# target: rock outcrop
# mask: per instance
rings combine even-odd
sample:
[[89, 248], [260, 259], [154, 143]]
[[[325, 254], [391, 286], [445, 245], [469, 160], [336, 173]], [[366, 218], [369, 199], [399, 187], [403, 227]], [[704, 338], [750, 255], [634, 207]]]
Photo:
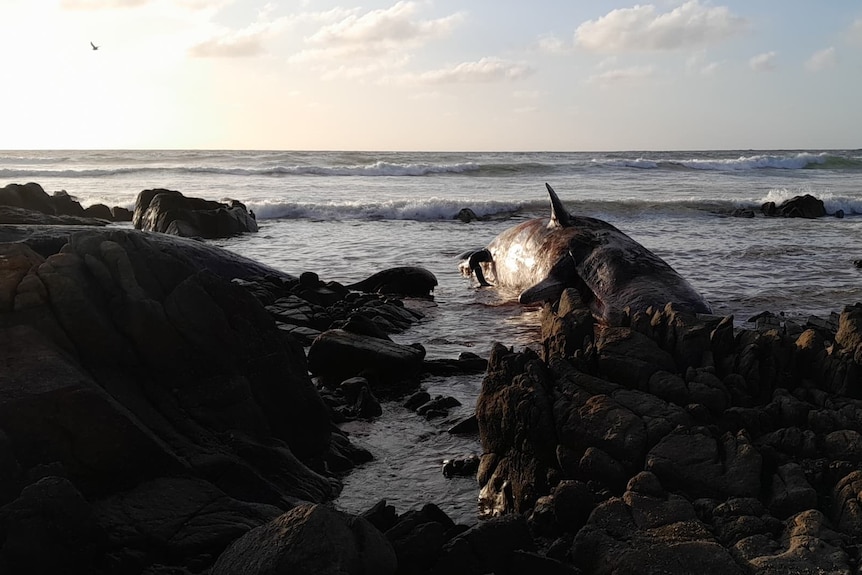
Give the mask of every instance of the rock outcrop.
[[106, 206], [99, 204], [85, 208], [72, 196], [65, 191], [58, 191], [48, 195], [39, 184], [31, 182], [26, 184], [10, 184], [0, 189], [0, 224], [76, 225], [95, 226], [103, 226], [112, 221], [126, 221], [122, 208], [111, 209]]
[[246, 232], [258, 232], [258, 227], [254, 216], [242, 203], [235, 200], [225, 203], [197, 198], [190, 198], [177, 191], [162, 189], [149, 189], [143, 191], [138, 195], [132, 220], [135, 229], [164, 233], [183, 237], [220, 238], [231, 236]]
[[578, 295], [569, 290], [557, 304], [543, 309], [543, 354], [495, 346], [476, 406], [483, 453], [478, 473], [481, 509], [489, 516], [527, 515], [539, 549], [585, 574], [662, 572], [667, 573], [848, 573], [857, 568], [860, 525], [859, 498], [862, 431], [857, 416], [862, 410], [862, 304], [847, 307], [839, 316], [836, 331], [812, 321], [808, 326], [778, 323], [759, 330], [734, 328], [732, 318], [683, 314], [670, 307], [624, 316], [616, 325], [598, 325], [578, 303]]
[[773, 202], [764, 203], [761, 207], [761, 211], [765, 216], [807, 218], [811, 219], [826, 216], [827, 214], [823, 201], [809, 194], [803, 194], [805, 195], [795, 196], [777, 205]]
[[[323, 503], [336, 497], [341, 487], [331, 467], [343, 471], [367, 456], [334, 430], [329, 412], [308, 374], [302, 345], [279, 326], [249, 286], [298, 285], [298, 279], [199, 242], [127, 230], [105, 230], [71, 233], [60, 251], [50, 254], [48, 236], [64, 238], [58, 230], [35, 236], [24, 231], [24, 242], [0, 244], [0, 570], [4, 573], [138, 573], [162, 565], [197, 572], [208, 567], [227, 545], [250, 529], [266, 523], [301, 502]], [[25, 243], [35, 237], [42, 255]]]

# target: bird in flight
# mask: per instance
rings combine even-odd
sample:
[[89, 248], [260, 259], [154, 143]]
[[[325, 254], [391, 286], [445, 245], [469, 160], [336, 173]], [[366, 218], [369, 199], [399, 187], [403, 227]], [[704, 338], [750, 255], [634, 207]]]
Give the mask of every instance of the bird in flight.
[[98, 50], [99, 48], [99, 46], [96, 46], [92, 41], [90, 43], [93, 51], [94, 50]]

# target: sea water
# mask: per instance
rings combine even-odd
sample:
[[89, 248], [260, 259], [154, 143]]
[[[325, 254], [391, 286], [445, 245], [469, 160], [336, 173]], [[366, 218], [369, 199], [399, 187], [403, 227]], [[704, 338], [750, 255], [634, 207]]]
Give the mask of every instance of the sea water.
[[[759, 312], [769, 311], [793, 318], [822, 317], [862, 299], [862, 271], [852, 263], [862, 257], [862, 150], [783, 151], [466, 153], [213, 151], [0, 151], [0, 185], [36, 181], [49, 192], [65, 190], [86, 206], [97, 203], [133, 208], [137, 193], [146, 188], [168, 188], [205, 199], [240, 199], [257, 215], [260, 232], [213, 242], [292, 274], [314, 271], [325, 281], [355, 282], [385, 268], [406, 265], [425, 266], [439, 281], [433, 302], [409, 301], [426, 315], [424, 320], [395, 339], [403, 343], [422, 342], [430, 358], [454, 358], [466, 350], [486, 357], [495, 341], [518, 349], [538, 343], [538, 314], [493, 289], [480, 289], [458, 273], [457, 254], [486, 245], [497, 233], [525, 219], [549, 215], [545, 181], [553, 186], [571, 213], [605, 219], [666, 260], [706, 297], [718, 314], [733, 315], [738, 326]], [[372, 422], [353, 422], [345, 427], [355, 442], [370, 449], [377, 459], [348, 475], [338, 505], [350, 511], [362, 511], [384, 497], [400, 512], [434, 501], [459, 521], [473, 523], [476, 515], [476, 484], [472, 478], [445, 479], [440, 471], [443, 459], [481, 452], [476, 438], [458, 438], [445, 433], [448, 425], [472, 412], [482, 379], [481, 375], [428, 379], [422, 383], [432, 394], [452, 395], [463, 403], [446, 419], [427, 421], [393, 403], [386, 404], [384, 416]], [[824, 200], [828, 212], [845, 215], [814, 220], [729, 217], [736, 208], [759, 210], [762, 203], [808, 193]], [[463, 207], [483, 218], [466, 224], [455, 218]]]

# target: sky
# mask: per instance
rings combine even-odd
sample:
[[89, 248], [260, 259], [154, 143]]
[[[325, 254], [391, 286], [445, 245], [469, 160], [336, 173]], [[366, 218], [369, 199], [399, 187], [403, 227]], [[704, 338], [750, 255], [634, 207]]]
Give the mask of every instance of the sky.
[[0, 66], [5, 84], [0, 92], [0, 149], [248, 149], [277, 150], [564, 151], [740, 149], [821, 149], [862, 147], [862, 6], [858, 0], [689, 0], [675, 1], [445, 0], [0, 0]]

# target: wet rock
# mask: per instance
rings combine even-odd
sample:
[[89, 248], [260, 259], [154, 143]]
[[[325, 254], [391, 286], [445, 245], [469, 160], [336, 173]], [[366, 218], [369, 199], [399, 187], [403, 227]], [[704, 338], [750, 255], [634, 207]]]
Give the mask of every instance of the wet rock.
[[478, 420], [474, 414], [453, 425], [448, 429], [448, 433], [455, 435], [466, 435], [479, 434]]
[[465, 223], [476, 221], [481, 219], [472, 209], [468, 208], [462, 208], [458, 213], [455, 218]]
[[767, 216], [784, 217], [816, 218], [826, 216], [826, 211], [823, 201], [808, 194], [796, 196], [787, 200], [776, 206], [773, 202], [767, 202], [761, 207], [761, 211]]
[[111, 221], [114, 219], [110, 208], [104, 204], [94, 204], [85, 208], [83, 212], [85, 216], [100, 219]]
[[480, 458], [474, 455], [464, 458], [446, 459], [443, 463], [443, 475], [448, 478], [457, 476], [464, 477], [468, 477], [475, 476], [480, 464]]
[[339, 382], [367, 371], [374, 374], [382, 381], [393, 382], [414, 378], [421, 370], [424, 350], [411, 346], [406, 346], [382, 339], [358, 335], [341, 329], [333, 329], [322, 333], [312, 344], [308, 352], [308, 366], [312, 373], [326, 381], [335, 381]]
[[258, 228], [256, 221], [243, 204], [234, 200], [229, 203], [224, 203], [188, 197], [177, 191], [162, 189], [150, 189], [140, 192], [137, 198], [132, 222], [135, 229], [158, 232], [185, 237], [222, 238], [245, 232], [257, 232]]
[[416, 266], [403, 266], [383, 270], [359, 282], [346, 286], [347, 288], [359, 291], [388, 294], [395, 294], [413, 297], [432, 297], [434, 288], [438, 285], [437, 279], [431, 272], [424, 268]]

